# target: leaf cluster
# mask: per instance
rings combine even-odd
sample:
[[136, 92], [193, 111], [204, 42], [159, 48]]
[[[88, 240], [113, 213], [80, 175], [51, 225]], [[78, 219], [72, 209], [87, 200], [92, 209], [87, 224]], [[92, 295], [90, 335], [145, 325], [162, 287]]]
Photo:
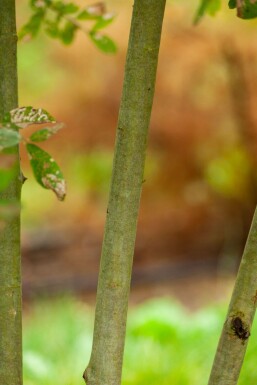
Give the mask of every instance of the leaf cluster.
[[[257, 17], [257, 0], [229, 0], [228, 5], [229, 9], [237, 9], [237, 17], [244, 19], [252, 19]], [[195, 15], [194, 22], [196, 25], [200, 21], [205, 14], [210, 14], [208, 15], [214, 16], [220, 9], [222, 4], [221, 0], [201, 0], [197, 11]]]
[[229, 3], [229, 8], [233, 9], [236, 8], [237, 8], [237, 16], [243, 19], [252, 19], [257, 17], [257, 0], [242, 0], [238, 1], [234, 0], [230, 0]]
[[[66, 193], [66, 186], [64, 178], [59, 166], [53, 158], [45, 151], [34, 143], [45, 141], [58, 132], [64, 125], [60, 123], [56, 123], [55, 119], [44, 109], [36, 109], [29, 106], [15, 109], [5, 114], [0, 125], [0, 191], [6, 189], [15, 174], [16, 165], [11, 153], [12, 148], [20, 143], [24, 143], [29, 157], [31, 166], [36, 180], [41, 186], [54, 192], [59, 200], [64, 200]], [[29, 139], [25, 139], [21, 133], [21, 130], [30, 125], [35, 124], [44, 124], [50, 124], [36, 131], [30, 135]]]
[[32, 38], [36, 37], [42, 28], [51, 38], [59, 39], [63, 43], [67, 45], [71, 44], [73, 42], [77, 32], [79, 30], [83, 31], [100, 50], [106, 53], [115, 53], [117, 49], [116, 45], [110, 37], [102, 33], [103, 29], [113, 22], [115, 15], [107, 11], [104, 3], [100, 2], [86, 7], [81, 7], [71, 2], [66, 3], [64, 0], [30, 0], [30, 5], [32, 12], [32, 14], [29, 20], [21, 29], [19, 35], [19, 39]]

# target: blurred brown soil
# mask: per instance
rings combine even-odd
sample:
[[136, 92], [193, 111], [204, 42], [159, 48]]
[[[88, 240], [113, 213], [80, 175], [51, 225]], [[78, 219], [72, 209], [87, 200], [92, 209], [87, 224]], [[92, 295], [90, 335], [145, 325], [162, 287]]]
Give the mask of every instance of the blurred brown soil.
[[[210, 302], [226, 298], [234, 270], [231, 266], [231, 261], [219, 260], [216, 253], [211, 254], [208, 249], [202, 250], [203, 254], [199, 254], [199, 249], [195, 248], [195, 253], [186, 253], [186, 249], [169, 247], [172, 243], [171, 239], [165, 241], [165, 233], [152, 236], [156, 228], [153, 224], [152, 232], [145, 233], [140, 223], [136, 246], [133, 272], [131, 302], [136, 303], [152, 297], [165, 296], [175, 297], [192, 309]], [[71, 228], [48, 228], [42, 231], [31, 231], [24, 234], [23, 239], [23, 292], [25, 300], [44, 295], [51, 296], [66, 293], [71, 293], [85, 297], [87, 301], [94, 303], [97, 283], [97, 278], [101, 248], [102, 234], [102, 227], [89, 227], [82, 224], [79, 228], [75, 226]]]

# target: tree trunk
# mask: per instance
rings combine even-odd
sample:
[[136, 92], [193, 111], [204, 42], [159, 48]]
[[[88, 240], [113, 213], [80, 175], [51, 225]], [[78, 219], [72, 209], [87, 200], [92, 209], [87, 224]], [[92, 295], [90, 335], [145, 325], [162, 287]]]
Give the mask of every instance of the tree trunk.
[[[22, 367], [21, 314], [21, 285], [20, 262], [20, 216], [18, 212], [14, 217], [6, 222], [4, 227], [0, 232], [0, 385], [22, 385]], [[15, 12], [15, 0], [1, 0], [0, 13], [0, 117], [2, 118], [4, 113], [9, 111], [17, 106], [17, 77], [16, 50], [17, 42]], [[0, 193], [0, 200], [4, 200], [10, 203], [20, 201], [20, 194], [21, 186], [20, 177], [19, 154], [18, 145], [10, 150], [15, 158], [15, 175], [7, 190]]]
[[118, 122], [112, 179], [101, 259], [98, 285], [93, 344], [90, 362], [83, 376], [88, 385], [120, 385], [121, 377], [129, 292], [138, 214], [143, 177], [148, 129], [153, 101], [157, 64], [163, 17], [165, 6], [165, 0], [135, 0], [133, 12], [122, 96]]
[[257, 282], [256, 278], [257, 274], [257, 208], [256, 210], [253, 219], [251, 228], [248, 237], [237, 277], [228, 312], [219, 343], [213, 365], [208, 385], [236, 385], [237, 383], [246, 350], [252, 324], [256, 308], [257, 296]]

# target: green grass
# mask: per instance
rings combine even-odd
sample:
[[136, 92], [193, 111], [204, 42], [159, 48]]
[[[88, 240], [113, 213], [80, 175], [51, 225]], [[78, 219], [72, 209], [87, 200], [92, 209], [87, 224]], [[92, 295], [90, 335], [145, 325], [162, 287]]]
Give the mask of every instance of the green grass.
[[[209, 372], [226, 312], [225, 306], [219, 306], [207, 308], [192, 314], [174, 302], [165, 299], [149, 301], [131, 310], [129, 315], [122, 385], [202, 385], [207, 384]], [[35, 304], [26, 314], [24, 325], [24, 369], [25, 385], [75, 385], [83, 384], [82, 373], [89, 359], [92, 340], [93, 320], [93, 313], [92, 309], [75, 300], [69, 299], [50, 301], [41, 301]], [[257, 326], [255, 322], [250, 340], [245, 362], [238, 385], [256, 384], [257, 379], [256, 357], [257, 353]]]

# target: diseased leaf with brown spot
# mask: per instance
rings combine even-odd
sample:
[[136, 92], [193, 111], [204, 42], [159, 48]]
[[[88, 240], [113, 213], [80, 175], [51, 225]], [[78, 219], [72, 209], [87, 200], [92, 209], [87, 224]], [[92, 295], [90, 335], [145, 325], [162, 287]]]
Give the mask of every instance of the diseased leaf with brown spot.
[[20, 128], [24, 128], [29, 125], [33, 124], [50, 123], [55, 123], [55, 119], [45, 110], [41, 108], [37, 109], [34, 108], [30, 106], [26, 107], [17, 108], [12, 110], [6, 114], [5, 115], [3, 119], [3, 125], [8, 126], [8, 124], [12, 125], [13, 124], [18, 127]]
[[34, 132], [30, 137], [30, 140], [33, 142], [39, 142], [44, 141], [48, 139], [55, 134], [62, 128], [64, 127], [64, 125], [63, 123], [59, 123], [55, 125], [54, 125], [51, 127], [44, 127], [44, 128]]
[[29, 143], [26, 146], [30, 159], [31, 166], [36, 180], [44, 188], [52, 190], [60, 201], [63, 201], [66, 195], [66, 184], [62, 173], [59, 166], [51, 156], [45, 151], [39, 147], [34, 144]]
[[252, 19], [257, 17], [257, 0], [237, 0], [237, 15], [239, 18], [246, 19]]

